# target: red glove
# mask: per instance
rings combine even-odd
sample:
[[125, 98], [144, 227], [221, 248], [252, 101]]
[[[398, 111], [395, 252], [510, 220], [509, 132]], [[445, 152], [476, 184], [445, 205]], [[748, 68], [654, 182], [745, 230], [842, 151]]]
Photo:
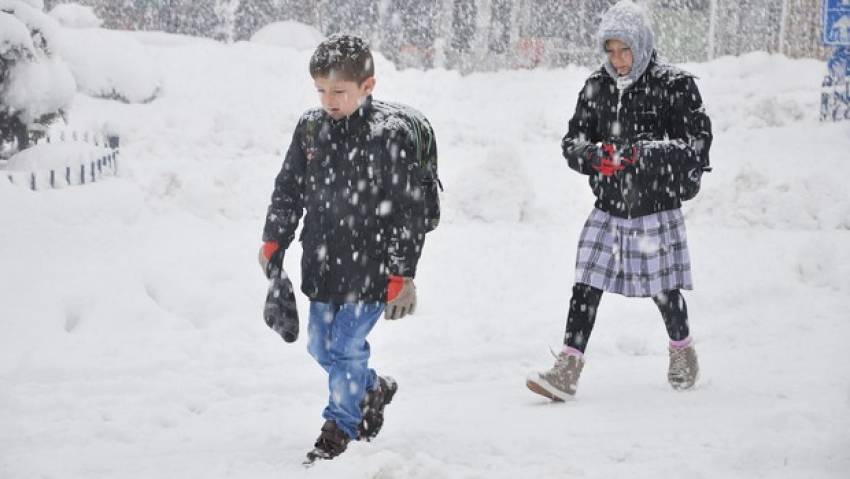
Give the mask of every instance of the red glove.
[[604, 176], [611, 176], [625, 168], [616, 159], [617, 145], [607, 143], [602, 145], [601, 150], [598, 155], [598, 161], [593, 164], [593, 168]]
[[278, 251], [279, 247], [279, 243], [275, 241], [265, 241], [262, 248], [262, 253], [264, 257], [268, 260], [270, 260], [274, 254]]
[[598, 160], [593, 164], [593, 168], [604, 176], [612, 176], [623, 170], [628, 166], [636, 164], [638, 157], [638, 148], [627, 144], [621, 146], [611, 143], [602, 144], [601, 150], [598, 155]]
[[277, 241], [266, 241], [261, 247], [258, 256], [258, 260], [265, 275], [269, 278], [271, 277], [271, 271], [272, 267], [282, 268], [283, 252]]
[[387, 302], [385, 312], [385, 318], [393, 320], [402, 318], [407, 315], [414, 313], [416, 305], [416, 288], [413, 282], [413, 278], [391, 275], [388, 280], [387, 293]]
[[389, 302], [394, 300], [399, 294], [402, 290], [404, 286], [404, 277], [400, 276], [396, 276], [390, 275], [387, 290], [387, 301]]

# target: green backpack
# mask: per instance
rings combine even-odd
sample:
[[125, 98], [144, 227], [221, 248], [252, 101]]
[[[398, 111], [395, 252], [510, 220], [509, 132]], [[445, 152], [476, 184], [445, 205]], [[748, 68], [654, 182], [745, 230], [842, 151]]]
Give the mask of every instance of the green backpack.
[[425, 226], [426, 232], [433, 231], [439, 225], [440, 217], [440, 204], [439, 193], [444, 190], [438, 174], [437, 150], [433, 128], [425, 116], [415, 109], [399, 104], [379, 102], [389, 108], [395, 109], [400, 117], [404, 118], [408, 126], [410, 135], [414, 142], [416, 153], [416, 160], [419, 167], [422, 180], [421, 184], [425, 200]]
[[[373, 100], [373, 105], [380, 113], [392, 115], [393, 119], [402, 119], [407, 127], [407, 132], [414, 142], [416, 153], [416, 162], [420, 169], [421, 185], [424, 194], [425, 208], [424, 220], [426, 233], [435, 230], [440, 222], [440, 204], [439, 193], [444, 189], [438, 175], [437, 150], [433, 128], [422, 113], [405, 105]], [[317, 145], [320, 127], [318, 117], [308, 120], [305, 138], [306, 142], [305, 149]]]

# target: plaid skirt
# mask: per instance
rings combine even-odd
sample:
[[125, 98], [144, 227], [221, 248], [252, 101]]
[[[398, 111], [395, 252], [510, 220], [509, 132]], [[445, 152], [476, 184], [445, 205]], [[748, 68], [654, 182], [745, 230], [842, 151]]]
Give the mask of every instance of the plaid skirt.
[[680, 209], [670, 210], [631, 219], [619, 218], [595, 208], [584, 225], [579, 242], [576, 263], [576, 282], [586, 284], [605, 291], [631, 297], [652, 297], [663, 291], [678, 289], [692, 290], [691, 268], [683, 214]]

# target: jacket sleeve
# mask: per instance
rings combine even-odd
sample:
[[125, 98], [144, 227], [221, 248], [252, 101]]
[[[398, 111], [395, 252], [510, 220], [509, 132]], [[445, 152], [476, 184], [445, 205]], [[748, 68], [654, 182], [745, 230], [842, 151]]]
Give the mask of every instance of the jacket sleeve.
[[640, 151], [639, 166], [645, 171], [655, 174], [672, 173], [709, 165], [709, 150], [712, 140], [711, 124], [693, 77], [685, 76], [673, 83], [673, 107], [668, 119], [668, 140], [643, 140], [636, 143]]
[[384, 213], [389, 215], [389, 271], [392, 275], [415, 277], [418, 262], [424, 242], [425, 234], [425, 206], [421, 174], [417, 161], [415, 144], [406, 132], [398, 132], [389, 142], [389, 168], [385, 169], [385, 180], [387, 198], [381, 208]]
[[588, 79], [579, 95], [574, 114], [568, 125], [568, 131], [562, 141], [562, 154], [566, 159], [570, 168], [586, 175], [597, 173], [592, 167], [590, 154], [603, 139], [598, 129], [598, 120], [593, 103], [598, 93], [598, 83]]
[[304, 208], [304, 188], [306, 160], [301, 141], [305, 122], [303, 118], [296, 127], [291, 143], [288, 149], [281, 169], [276, 178], [270, 204], [268, 208], [265, 225], [263, 232], [263, 241], [277, 241], [282, 249], [288, 248], [292, 241]]

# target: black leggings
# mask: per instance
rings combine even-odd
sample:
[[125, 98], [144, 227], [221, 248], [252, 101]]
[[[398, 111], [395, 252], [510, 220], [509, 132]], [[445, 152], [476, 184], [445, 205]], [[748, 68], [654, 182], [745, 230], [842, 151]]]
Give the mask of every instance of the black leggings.
[[[564, 341], [565, 345], [584, 352], [595, 322], [596, 313], [602, 296], [603, 290], [584, 284], [576, 283], [573, 288], [573, 294], [570, 304]], [[686, 303], [680, 291], [676, 289], [660, 293], [652, 298], [661, 313], [669, 336], [671, 340], [678, 341], [685, 339], [689, 336], [689, 330]]]

